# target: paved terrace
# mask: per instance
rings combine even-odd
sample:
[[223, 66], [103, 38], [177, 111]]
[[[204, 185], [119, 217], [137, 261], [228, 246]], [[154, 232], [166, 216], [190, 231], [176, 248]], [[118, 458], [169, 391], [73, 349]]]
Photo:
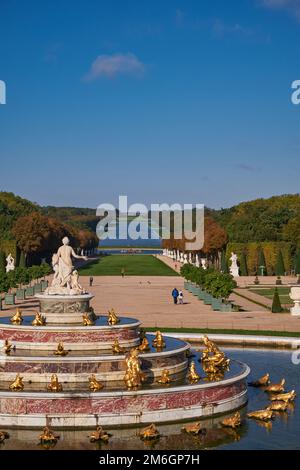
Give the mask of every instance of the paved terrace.
[[[94, 287], [88, 287], [89, 277], [81, 276], [80, 283], [96, 297], [91, 302], [97, 314], [105, 314], [111, 307], [115, 308], [118, 314], [130, 316], [140, 319], [146, 327], [198, 328], [270, 330], [300, 332], [300, 317], [293, 317], [288, 314], [273, 314], [269, 311], [249, 301], [238, 297], [233, 299], [248, 311], [242, 312], [213, 312], [210, 307], [205, 305], [195, 297], [183, 289], [184, 280], [180, 277], [138, 277], [134, 276], [125, 278], [110, 276], [94, 277]], [[174, 287], [183, 290], [185, 305], [174, 305], [171, 296], [171, 292]], [[33, 299], [29, 299], [24, 302], [18, 302], [18, 306], [29, 313], [38, 308], [38, 303]], [[9, 315], [16, 309], [15, 305], [13, 308], [4, 307], [4, 311], [0, 312], [2, 316]]]

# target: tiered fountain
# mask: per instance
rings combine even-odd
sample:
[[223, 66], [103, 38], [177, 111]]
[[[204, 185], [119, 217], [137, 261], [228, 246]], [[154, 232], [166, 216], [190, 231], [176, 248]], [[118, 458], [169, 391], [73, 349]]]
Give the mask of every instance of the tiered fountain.
[[72, 256], [77, 257], [65, 238], [62, 246], [53, 257], [54, 278], [51, 285], [44, 293], [36, 295], [40, 303], [40, 312], [34, 317], [23, 317], [19, 311], [11, 318], [2, 318], [0, 325], [1, 354], [0, 361], [0, 427], [42, 427], [47, 425], [58, 428], [91, 427], [98, 425], [123, 426], [144, 423], [167, 422], [205, 417], [227, 412], [241, 407], [247, 402], [247, 388], [245, 379], [249, 373], [248, 365], [227, 359], [214, 343], [205, 338], [205, 349], [201, 364], [193, 361], [189, 343], [161, 335], [158, 331], [156, 335], [145, 335], [138, 320], [127, 318], [118, 318], [113, 310], [107, 315], [96, 316], [89, 304], [93, 296], [85, 292], [78, 282], [78, 274], [72, 266]]

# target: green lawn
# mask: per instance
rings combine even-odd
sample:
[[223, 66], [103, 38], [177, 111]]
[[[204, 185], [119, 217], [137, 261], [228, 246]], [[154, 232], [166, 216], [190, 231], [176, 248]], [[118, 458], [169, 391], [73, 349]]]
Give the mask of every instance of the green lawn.
[[[272, 300], [274, 294], [275, 288], [252, 288], [249, 290], [254, 293], [260, 295], [264, 297]], [[284, 304], [291, 304], [292, 302], [289, 296], [290, 288], [286, 287], [282, 287], [278, 286], [278, 291], [281, 303]]]
[[179, 276], [176, 272], [158, 259], [151, 255], [107, 255], [109, 256], [102, 257], [98, 260], [83, 267], [79, 270], [80, 275], [87, 276], [121, 276], [121, 271], [123, 267], [125, 271], [125, 276]]

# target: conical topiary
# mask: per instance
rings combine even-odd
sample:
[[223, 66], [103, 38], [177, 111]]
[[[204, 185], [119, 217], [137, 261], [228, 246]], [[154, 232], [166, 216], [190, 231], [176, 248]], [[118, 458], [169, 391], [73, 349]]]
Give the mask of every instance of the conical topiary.
[[295, 273], [296, 275], [300, 275], [300, 249], [298, 249], [298, 250], [295, 257], [294, 265]]
[[19, 267], [24, 268], [26, 267], [26, 257], [24, 252], [22, 250], [21, 252], [19, 262]]
[[279, 250], [277, 257], [275, 269], [275, 272], [276, 276], [283, 276], [285, 273], [285, 269], [284, 262], [281, 250]]
[[267, 274], [267, 269], [265, 257], [262, 247], [259, 253], [258, 262], [258, 274], [266, 276]]
[[273, 297], [272, 308], [272, 310], [271, 308], [272, 313], [280, 313], [282, 312], [282, 308], [279, 295], [278, 290], [276, 287], [274, 293]]
[[5, 255], [3, 251], [0, 251], [0, 274], [5, 274], [6, 270], [6, 259]]
[[229, 273], [228, 264], [227, 262], [226, 255], [225, 251], [222, 251], [221, 256], [221, 272], [225, 274], [227, 274]]
[[248, 269], [246, 253], [244, 252], [243, 252], [241, 257], [240, 264], [240, 272], [241, 276], [248, 276]]

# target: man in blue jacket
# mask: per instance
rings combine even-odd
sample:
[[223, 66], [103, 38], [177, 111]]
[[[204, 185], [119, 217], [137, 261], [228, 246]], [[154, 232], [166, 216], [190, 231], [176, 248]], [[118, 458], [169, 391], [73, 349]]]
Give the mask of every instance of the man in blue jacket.
[[179, 294], [179, 290], [178, 292], [177, 288], [174, 288], [172, 292], [172, 296], [174, 301], [174, 304], [177, 304]]

